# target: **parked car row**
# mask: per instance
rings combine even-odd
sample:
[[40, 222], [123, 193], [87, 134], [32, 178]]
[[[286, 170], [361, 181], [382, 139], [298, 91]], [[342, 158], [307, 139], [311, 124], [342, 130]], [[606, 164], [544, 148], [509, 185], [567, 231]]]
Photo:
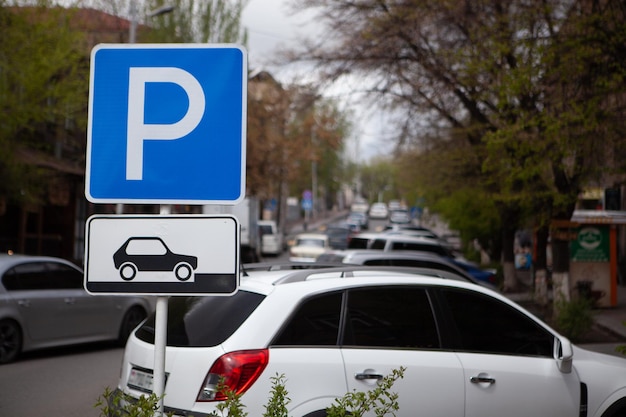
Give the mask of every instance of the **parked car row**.
[[391, 227], [391, 228], [379, 233], [362, 233], [352, 238], [347, 247], [349, 249], [371, 249], [380, 250], [388, 252], [403, 251], [416, 251], [433, 253], [444, 258], [449, 262], [464, 270], [478, 280], [496, 286], [496, 276], [495, 271], [482, 269], [467, 260], [449, 244], [445, 240], [439, 239], [431, 230], [415, 227], [416, 228], [400, 229]]
[[463, 268], [446, 258], [431, 252], [421, 251], [399, 251], [389, 252], [373, 249], [349, 249], [343, 250], [327, 251], [318, 257], [316, 262], [324, 264], [335, 263], [342, 264], [372, 266], [406, 267], [417, 268], [427, 268], [452, 275], [457, 279], [477, 284], [484, 285], [489, 288], [496, 289], [495, 285], [485, 280], [478, 279]]
[[[451, 265], [447, 272], [437, 266], [408, 269], [388, 266], [345, 265], [304, 269], [249, 269], [241, 278], [239, 290], [233, 296], [173, 297], [169, 299], [165, 372], [167, 376], [163, 400], [165, 413], [206, 417], [220, 413], [217, 407], [227, 396], [219, 387], [220, 381], [237, 394], [249, 413], [261, 415], [270, 395], [274, 376], [284, 374], [289, 395], [288, 414], [295, 417], [321, 417], [334, 401], [348, 392], [369, 390], [395, 369], [405, 367], [404, 376], [392, 386], [399, 403], [398, 417], [421, 415], [470, 416], [622, 416], [626, 411], [626, 360], [581, 349], [529, 312], [502, 295], [460, 275]], [[128, 338], [118, 388], [126, 401], [151, 392], [155, 350], [154, 314]]]
[[[353, 257], [340, 252], [346, 250], [376, 250], [388, 253], [409, 252], [429, 253], [440, 257], [440, 261], [452, 266], [456, 269], [493, 288], [497, 285], [496, 274], [494, 270], [485, 270], [468, 261], [450, 245], [445, 240], [439, 239], [435, 233], [425, 228], [417, 226], [403, 226], [393, 225], [382, 232], [359, 232], [358, 228], [348, 223], [340, 222], [329, 225], [323, 233], [309, 233], [298, 235], [290, 249], [290, 260], [300, 262], [314, 262], [318, 260], [325, 262], [329, 260], [342, 262]], [[414, 261], [391, 259], [387, 254], [387, 262], [397, 262], [408, 265]]]

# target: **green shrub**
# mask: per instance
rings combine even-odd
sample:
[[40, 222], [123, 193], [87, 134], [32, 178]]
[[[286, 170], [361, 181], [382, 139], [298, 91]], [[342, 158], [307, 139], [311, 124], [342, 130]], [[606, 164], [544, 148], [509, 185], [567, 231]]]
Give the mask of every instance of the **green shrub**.
[[594, 321], [592, 313], [592, 305], [589, 300], [582, 298], [578, 298], [571, 301], [560, 300], [555, 302], [554, 309], [554, 325], [560, 332], [574, 342], [580, 341], [582, 337], [590, 331], [593, 325]]
[[237, 394], [226, 386], [224, 384], [223, 377], [219, 382], [217, 388], [218, 392], [225, 394], [226, 400], [218, 403], [216, 407], [221, 414], [219, 414], [223, 417], [245, 417], [249, 414], [243, 410], [245, 407], [241, 401], [241, 394]]
[[393, 370], [391, 374], [383, 378], [379, 384], [373, 389], [367, 392], [359, 392], [355, 391], [348, 393], [342, 397], [335, 400], [334, 404], [326, 410], [328, 417], [361, 417], [372, 409], [377, 417], [382, 417], [390, 414], [395, 416], [395, 412], [399, 410], [398, 397], [396, 393], [391, 392], [391, 389], [396, 380], [403, 377], [406, 368], [402, 367], [398, 370]]
[[287, 391], [285, 387], [285, 380], [284, 375], [278, 375], [270, 379], [272, 380], [272, 386], [271, 395], [267, 405], [265, 407], [266, 411], [264, 412], [263, 417], [288, 417], [288, 413], [287, 406], [290, 402]]
[[[398, 395], [390, 391], [396, 379], [403, 377], [405, 368], [401, 367], [382, 379], [376, 387], [367, 393], [354, 391], [335, 401], [327, 410], [328, 417], [338, 417], [343, 416], [360, 417], [372, 409], [377, 417], [382, 417], [390, 414], [394, 416], [399, 407], [397, 401]], [[100, 408], [100, 417], [156, 417], [159, 399], [154, 393], [148, 396], [142, 396], [138, 399], [129, 399], [119, 391], [112, 392], [107, 387], [104, 393], [98, 400], [95, 406]], [[290, 402], [286, 388], [285, 387], [285, 375], [277, 375], [271, 378], [272, 384], [271, 394], [262, 417], [289, 417], [287, 406]], [[241, 394], [237, 394], [223, 385], [222, 380], [217, 388], [225, 394], [227, 399], [216, 406], [220, 414], [215, 417], [245, 417], [249, 414], [243, 410], [245, 406], [241, 401]]]
[[[107, 386], [102, 396], [99, 397], [94, 407], [100, 408], [100, 417], [153, 417], [157, 414], [159, 407], [159, 397], [153, 393], [147, 396], [142, 395], [139, 399], [130, 398], [119, 391], [112, 392]], [[173, 415], [170, 412], [169, 416]]]

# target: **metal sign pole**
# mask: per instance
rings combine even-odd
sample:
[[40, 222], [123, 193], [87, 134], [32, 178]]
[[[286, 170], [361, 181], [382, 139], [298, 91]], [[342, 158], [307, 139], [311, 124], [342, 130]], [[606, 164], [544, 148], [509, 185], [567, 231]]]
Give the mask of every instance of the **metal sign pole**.
[[155, 323], [155, 351], [154, 362], [153, 391], [158, 399], [158, 416], [162, 416], [164, 411], [163, 399], [165, 384], [165, 358], [167, 339], [168, 301], [168, 296], [157, 296]]
[[[167, 339], [168, 305], [168, 296], [158, 296], [157, 299], [155, 315], [155, 351], [154, 358], [153, 391], [158, 399], [158, 415], [159, 417], [164, 415], [164, 405], [163, 400], [165, 385], [165, 366]], [[171, 205], [160, 205], [160, 215], [167, 215], [171, 213]]]

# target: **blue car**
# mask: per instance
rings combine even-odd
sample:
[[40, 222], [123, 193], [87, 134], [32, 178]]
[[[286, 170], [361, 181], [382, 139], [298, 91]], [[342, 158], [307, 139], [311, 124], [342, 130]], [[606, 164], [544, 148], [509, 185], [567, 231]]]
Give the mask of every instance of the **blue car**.
[[448, 258], [451, 262], [464, 270], [478, 280], [484, 282], [497, 286], [497, 279], [496, 275], [494, 271], [486, 270], [481, 269], [475, 265], [471, 263], [454, 258]]

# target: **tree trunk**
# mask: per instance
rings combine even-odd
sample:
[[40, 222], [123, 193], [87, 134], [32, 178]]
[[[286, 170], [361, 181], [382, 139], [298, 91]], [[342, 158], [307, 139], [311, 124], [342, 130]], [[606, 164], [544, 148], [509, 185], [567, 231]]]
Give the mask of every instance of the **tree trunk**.
[[505, 222], [502, 232], [502, 255], [504, 279], [503, 292], [512, 292], [518, 290], [518, 284], [515, 272], [515, 268], [514, 259], [515, 261], [514, 248], [515, 235], [516, 227], [514, 226], [517, 222]]
[[566, 239], [567, 236], [559, 238], [560, 236], [553, 239], [552, 245], [553, 257], [553, 272], [552, 276], [553, 288], [553, 300], [555, 303], [561, 301], [570, 301], [569, 265], [570, 258], [569, 247], [569, 240]]
[[545, 307], [548, 303], [548, 285], [547, 262], [547, 244], [549, 236], [549, 227], [545, 225], [539, 227], [535, 234], [534, 243], [534, 260], [533, 264], [534, 280], [535, 299], [538, 304]]

